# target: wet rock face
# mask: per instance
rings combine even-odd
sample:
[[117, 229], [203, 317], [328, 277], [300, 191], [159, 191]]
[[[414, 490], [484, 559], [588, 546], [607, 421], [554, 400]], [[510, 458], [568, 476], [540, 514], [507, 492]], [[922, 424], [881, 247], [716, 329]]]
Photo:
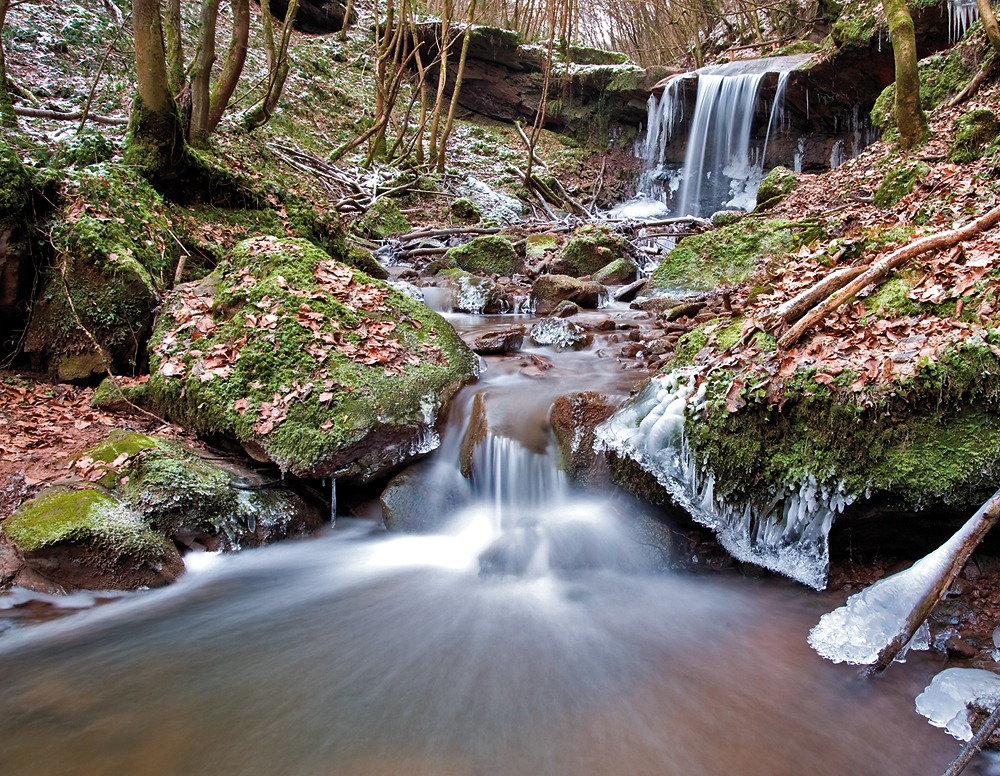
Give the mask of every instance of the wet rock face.
[[519, 351], [522, 345], [524, 337], [523, 327], [511, 327], [500, 331], [491, 332], [478, 336], [473, 343], [473, 350], [480, 355], [505, 355]]
[[[299, 6], [293, 25], [294, 29], [309, 34], [323, 35], [338, 32], [345, 26], [346, 4], [340, 0], [300, 0]], [[284, 20], [289, 5], [288, 0], [271, 0], [269, 6], [273, 15], [280, 20]], [[348, 25], [356, 23], [357, 16], [353, 9], [347, 23]]]
[[393, 478], [386, 487], [380, 498], [384, 522], [388, 530], [409, 533], [427, 533], [441, 530], [449, 517], [470, 500], [470, 486], [463, 476], [450, 466], [438, 466], [433, 461], [414, 464]]

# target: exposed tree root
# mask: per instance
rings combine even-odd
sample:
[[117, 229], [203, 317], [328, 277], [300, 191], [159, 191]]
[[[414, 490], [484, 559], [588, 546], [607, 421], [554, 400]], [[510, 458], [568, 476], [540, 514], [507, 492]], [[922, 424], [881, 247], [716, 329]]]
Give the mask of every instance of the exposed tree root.
[[[932, 250], [944, 250], [987, 230], [1000, 223], [1000, 206], [996, 206], [981, 217], [961, 228], [919, 238], [903, 246], [871, 265], [862, 273], [853, 277], [848, 272], [839, 276], [836, 283], [831, 283], [824, 289], [829, 295], [806, 313], [779, 338], [778, 347], [786, 349], [792, 346], [808, 331], [813, 328], [828, 315], [869, 285], [882, 283], [890, 273], [912, 259]], [[820, 283], [828, 282], [829, 277]]]

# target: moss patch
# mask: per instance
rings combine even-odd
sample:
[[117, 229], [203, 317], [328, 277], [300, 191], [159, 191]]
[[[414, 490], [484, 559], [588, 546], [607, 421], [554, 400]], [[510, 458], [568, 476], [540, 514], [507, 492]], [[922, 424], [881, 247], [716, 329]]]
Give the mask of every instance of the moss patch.
[[872, 202], [878, 207], [887, 208], [896, 204], [912, 191], [917, 181], [929, 171], [928, 165], [921, 163], [906, 163], [901, 166], [890, 170], [885, 176], [875, 192]]
[[468, 272], [503, 275], [510, 276], [519, 270], [519, 263], [517, 255], [512, 243], [508, 238], [497, 235], [484, 235], [475, 238], [463, 245], [448, 250], [443, 259], [451, 266], [456, 266]]
[[375, 202], [367, 211], [357, 224], [357, 228], [360, 233], [371, 238], [381, 240], [407, 232], [411, 229], [411, 225], [395, 203], [391, 199], [383, 197]]
[[785, 254], [791, 242], [794, 223], [779, 221], [761, 221], [754, 219], [744, 219], [736, 223], [703, 234], [686, 237], [665, 257], [652, 276], [657, 287], [678, 287], [699, 290], [710, 290], [720, 285], [734, 284], [746, 279], [763, 258]]
[[795, 173], [782, 166], [778, 166], [769, 171], [760, 184], [756, 196], [756, 204], [757, 210], [764, 210], [777, 204], [799, 184]]
[[565, 266], [565, 274], [576, 276], [591, 275], [617, 259], [627, 255], [627, 247], [621, 238], [605, 227], [589, 224], [576, 230], [573, 235], [565, 244], [562, 251], [562, 260]]
[[[55, 250], [55, 265], [46, 272], [24, 347], [38, 365], [65, 380], [85, 378], [110, 366], [121, 372], [136, 372], [141, 366], [143, 347], [151, 329], [152, 314], [176, 264], [178, 247], [168, 236], [169, 224], [162, 199], [146, 182], [126, 168], [106, 163], [84, 168], [70, 168], [63, 185], [62, 202], [53, 222], [50, 239]], [[104, 352], [98, 352], [91, 337], [77, 324], [77, 317]]]
[[982, 158], [988, 146], [1000, 139], [1000, 122], [991, 109], [972, 109], [956, 119], [953, 126], [954, 137], [949, 152], [949, 161], [956, 163], [969, 163]]
[[170, 301], [154, 336], [150, 380], [141, 400], [197, 431], [232, 437], [293, 473], [312, 477], [349, 474], [369, 476], [413, 454], [443, 404], [475, 374], [476, 358], [442, 318], [403, 294], [335, 260], [304, 240], [260, 238], [240, 243], [214, 274], [201, 284], [183, 287]]
[[813, 381], [811, 373], [799, 373], [790, 380], [780, 409], [745, 387], [742, 397], [748, 404], [737, 412], [727, 412], [724, 405], [729, 382], [725, 375], [709, 381], [707, 415], [688, 418], [687, 427], [694, 450], [716, 475], [718, 493], [752, 500], [771, 485], [795, 483], [810, 475], [822, 482], [842, 481], [848, 494], [884, 496], [903, 508], [922, 508], [933, 504], [960, 506], [980, 503], [996, 489], [992, 473], [1000, 463], [1000, 414], [996, 413], [1000, 389], [1000, 362], [985, 343], [970, 343], [948, 353], [874, 403], [859, 404], [855, 394]]

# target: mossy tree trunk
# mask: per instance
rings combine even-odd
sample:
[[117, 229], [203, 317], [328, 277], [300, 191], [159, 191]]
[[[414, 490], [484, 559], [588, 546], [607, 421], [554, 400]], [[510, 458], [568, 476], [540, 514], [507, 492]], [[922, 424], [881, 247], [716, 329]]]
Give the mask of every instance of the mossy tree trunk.
[[900, 136], [900, 144], [905, 149], [913, 148], [924, 139], [927, 132], [926, 118], [920, 104], [920, 93], [914, 25], [906, 0], [881, 0], [888, 20], [890, 36], [893, 49], [895, 69], [895, 117]]
[[137, 91], [130, 122], [125, 157], [127, 163], [136, 167], [148, 178], [172, 177], [186, 157], [186, 143], [176, 103], [170, 91], [159, 0], [132, 0], [132, 7], [136, 64]]
[[17, 128], [17, 120], [13, 110], [12, 100], [6, 84], [6, 67], [2, 36], [2, 31], [5, 25], [5, 19], [9, 6], [9, 0], [0, 0], [0, 127]]

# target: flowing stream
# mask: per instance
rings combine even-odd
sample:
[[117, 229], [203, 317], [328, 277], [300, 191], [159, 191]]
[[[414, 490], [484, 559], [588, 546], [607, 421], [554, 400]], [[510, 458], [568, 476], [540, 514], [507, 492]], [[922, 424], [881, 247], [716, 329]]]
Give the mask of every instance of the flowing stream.
[[[8, 630], [0, 639], [0, 773], [8, 776], [211, 774], [499, 776], [533, 774], [811, 776], [940, 774], [959, 746], [916, 714], [912, 701], [941, 662], [933, 656], [919, 655], [878, 682], [860, 683], [850, 669], [829, 664], [808, 648], [806, 635], [833, 600], [785, 581], [685, 575], [644, 563], [623, 523], [634, 506], [613, 493], [574, 494], [553, 467], [544, 416], [554, 396], [581, 389], [624, 395], [641, 375], [622, 370], [599, 337], [592, 349], [578, 353], [528, 347], [553, 363], [542, 378], [524, 369], [524, 356], [491, 358], [481, 383], [468, 389], [457, 405], [464, 408], [483, 390], [492, 437], [472, 500], [446, 531], [436, 535], [390, 536], [369, 519], [342, 519], [326, 536], [225, 556], [204, 556], [179, 583], [55, 621]], [[483, 553], [511, 528], [543, 535], [517, 573], [481, 573]], [[497, 324], [496, 318], [454, 317], [458, 329], [470, 335]], [[438, 455], [446, 467], [463, 420], [456, 412]], [[539, 484], [529, 500], [517, 485], [527, 466]], [[557, 562], [564, 527], [575, 563]], [[589, 315], [625, 318], [632, 313], [612, 310]]]

